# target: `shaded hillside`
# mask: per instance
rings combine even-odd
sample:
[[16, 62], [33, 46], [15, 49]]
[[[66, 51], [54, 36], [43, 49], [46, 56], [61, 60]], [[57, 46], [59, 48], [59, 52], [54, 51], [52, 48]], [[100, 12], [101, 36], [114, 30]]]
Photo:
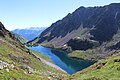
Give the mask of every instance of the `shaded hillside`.
[[65, 73], [55, 69], [55, 68], [52, 67], [42, 62], [42, 60], [47, 61], [48, 64], [50, 62], [49, 58], [45, 56], [40, 53], [38, 53], [34, 51], [28, 50], [30, 49], [24, 48], [26, 47], [16, 40], [15, 35], [10, 32], [9, 31], [5, 29], [4, 25], [0, 22], [0, 80], [45, 80], [52, 79], [50, 80], [55, 79], [61, 79], [61, 78], [63, 79], [66, 75]]
[[40, 35], [46, 28], [47, 27], [39, 27], [41, 28], [37, 27], [39, 28], [35, 27], [30, 27], [32, 28], [20, 29], [16, 29], [11, 32], [13, 32], [18, 34], [21, 35], [28, 40], [32, 40], [36, 37]]
[[0, 37], [6, 38], [4, 37], [6, 36], [11, 37], [14, 41], [15, 39], [14, 35], [10, 33], [7, 29], [6, 30], [4, 26], [0, 21]]

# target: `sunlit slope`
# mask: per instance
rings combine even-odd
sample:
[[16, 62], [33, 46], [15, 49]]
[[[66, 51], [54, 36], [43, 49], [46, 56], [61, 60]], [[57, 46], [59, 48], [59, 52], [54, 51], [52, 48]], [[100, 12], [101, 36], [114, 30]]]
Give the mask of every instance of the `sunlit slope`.
[[39, 59], [34, 56], [36, 55], [42, 57], [42, 58], [47, 60], [48, 62], [49, 60], [49, 58], [39, 53], [33, 52], [25, 48], [21, 43], [17, 42], [17, 41], [14, 35], [4, 28], [3, 24], [1, 22], [0, 25], [0, 80], [38, 80], [59, 79], [63, 78], [67, 75], [64, 72], [60, 71], [57, 70], [45, 64]]
[[120, 80], [120, 52], [115, 52], [117, 53], [118, 53], [118, 54], [106, 59], [102, 60], [95, 64], [91, 66], [86, 69], [84, 69], [84, 70], [77, 73], [73, 75], [68, 79], [71, 80]]

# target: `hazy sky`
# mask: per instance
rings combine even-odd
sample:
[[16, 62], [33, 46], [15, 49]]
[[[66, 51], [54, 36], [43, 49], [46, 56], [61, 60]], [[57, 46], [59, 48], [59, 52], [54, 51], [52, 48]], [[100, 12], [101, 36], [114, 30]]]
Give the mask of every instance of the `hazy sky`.
[[112, 3], [114, 3], [112, 2], [116, 3], [120, 2], [120, 0], [0, 0], [0, 21], [4, 24], [7, 29], [12, 30], [18, 28], [36, 27], [48, 27], [53, 23], [60, 19], [61, 19], [67, 15], [67, 14], [72, 12], [81, 6], [87, 6], [85, 7], [92, 6], [100, 6]]

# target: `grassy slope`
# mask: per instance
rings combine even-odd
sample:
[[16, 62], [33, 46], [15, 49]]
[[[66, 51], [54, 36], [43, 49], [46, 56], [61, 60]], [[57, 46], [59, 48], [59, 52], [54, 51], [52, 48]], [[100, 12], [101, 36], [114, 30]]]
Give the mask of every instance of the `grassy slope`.
[[80, 58], [85, 59], [89, 59], [96, 60], [96, 59], [93, 55], [92, 58], [91, 58], [90, 54], [94, 54], [92, 52], [92, 50], [88, 50], [84, 51], [80, 50], [76, 50], [74, 51], [73, 51], [67, 55], [72, 58], [76, 58], [79, 59]]
[[68, 78], [70, 79], [67, 80], [120, 80], [120, 53], [118, 53], [118, 55], [108, 58], [104, 60], [102, 60], [86, 69], [85, 69], [82, 71], [75, 74]]
[[27, 42], [29, 40], [26, 39], [22, 36], [18, 34], [14, 33], [16, 38], [17, 38], [17, 40], [23, 44]]
[[[10, 68], [6, 67], [4, 69], [0, 70], [0, 80], [7, 80], [11, 79], [20, 80], [46, 80], [50, 77], [54, 79], [62, 78], [67, 75], [66, 74], [53, 68], [46, 65], [39, 60], [35, 58], [31, 55], [27, 53], [27, 49], [21, 48], [23, 47], [15, 43], [14, 42], [11, 38], [7, 37], [6, 36], [5, 40], [2, 38], [0, 38], [0, 60], [4, 61], [10, 64], [13, 64], [14, 66], [14, 68]], [[37, 53], [34, 50], [34, 53], [49, 61], [51, 60], [49, 58], [44, 56], [44, 55]], [[29, 69], [23, 66], [26, 65], [30, 67], [31, 69], [32, 67], [32, 71], [28, 70]], [[7, 70], [8, 68], [9, 70], [9, 71]]]

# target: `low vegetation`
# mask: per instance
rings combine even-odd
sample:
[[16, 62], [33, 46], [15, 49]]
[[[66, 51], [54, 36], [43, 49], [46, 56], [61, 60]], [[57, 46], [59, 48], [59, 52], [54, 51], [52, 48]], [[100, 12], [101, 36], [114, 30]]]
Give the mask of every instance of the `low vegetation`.
[[70, 79], [67, 80], [120, 80], [120, 53], [119, 51], [118, 55], [114, 55], [113, 57], [107, 58], [98, 62], [95, 64], [91, 66], [86, 69], [84, 69], [84, 70], [79, 72], [75, 74], [68, 78]]
[[91, 58], [90, 54], [93, 54], [93, 50], [89, 50], [85, 51], [81, 50], [77, 50], [73, 51], [67, 55], [70, 57], [76, 59], [83, 59], [96, 60], [93, 55]]
[[27, 43], [29, 41], [22, 36], [18, 34], [14, 33], [15, 36], [17, 40], [18, 41], [23, 44]]
[[[6, 40], [2, 38], [0, 38], [0, 61], [1, 59], [0, 66], [1, 67], [0, 74], [0, 80], [46, 80], [51, 79], [49, 80], [56, 79], [61, 79], [68, 75], [67, 74], [61, 71], [56, 70], [56, 69], [49, 66], [43, 63], [38, 59], [36, 58], [32, 55], [30, 54], [32, 53], [36, 55], [41, 57], [46, 60], [52, 62], [48, 57], [41, 54], [37, 52], [33, 51], [29, 51], [28, 49], [24, 48], [22, 48], [19, 44], [15, 44], [11, 38], [7, 37]], [[4, 63], [11, 65], [12, 65], [12, 67], [6, 66], [8, 65], [1, 65]], [[8, 43], [11, 42], [13, 43]]]

